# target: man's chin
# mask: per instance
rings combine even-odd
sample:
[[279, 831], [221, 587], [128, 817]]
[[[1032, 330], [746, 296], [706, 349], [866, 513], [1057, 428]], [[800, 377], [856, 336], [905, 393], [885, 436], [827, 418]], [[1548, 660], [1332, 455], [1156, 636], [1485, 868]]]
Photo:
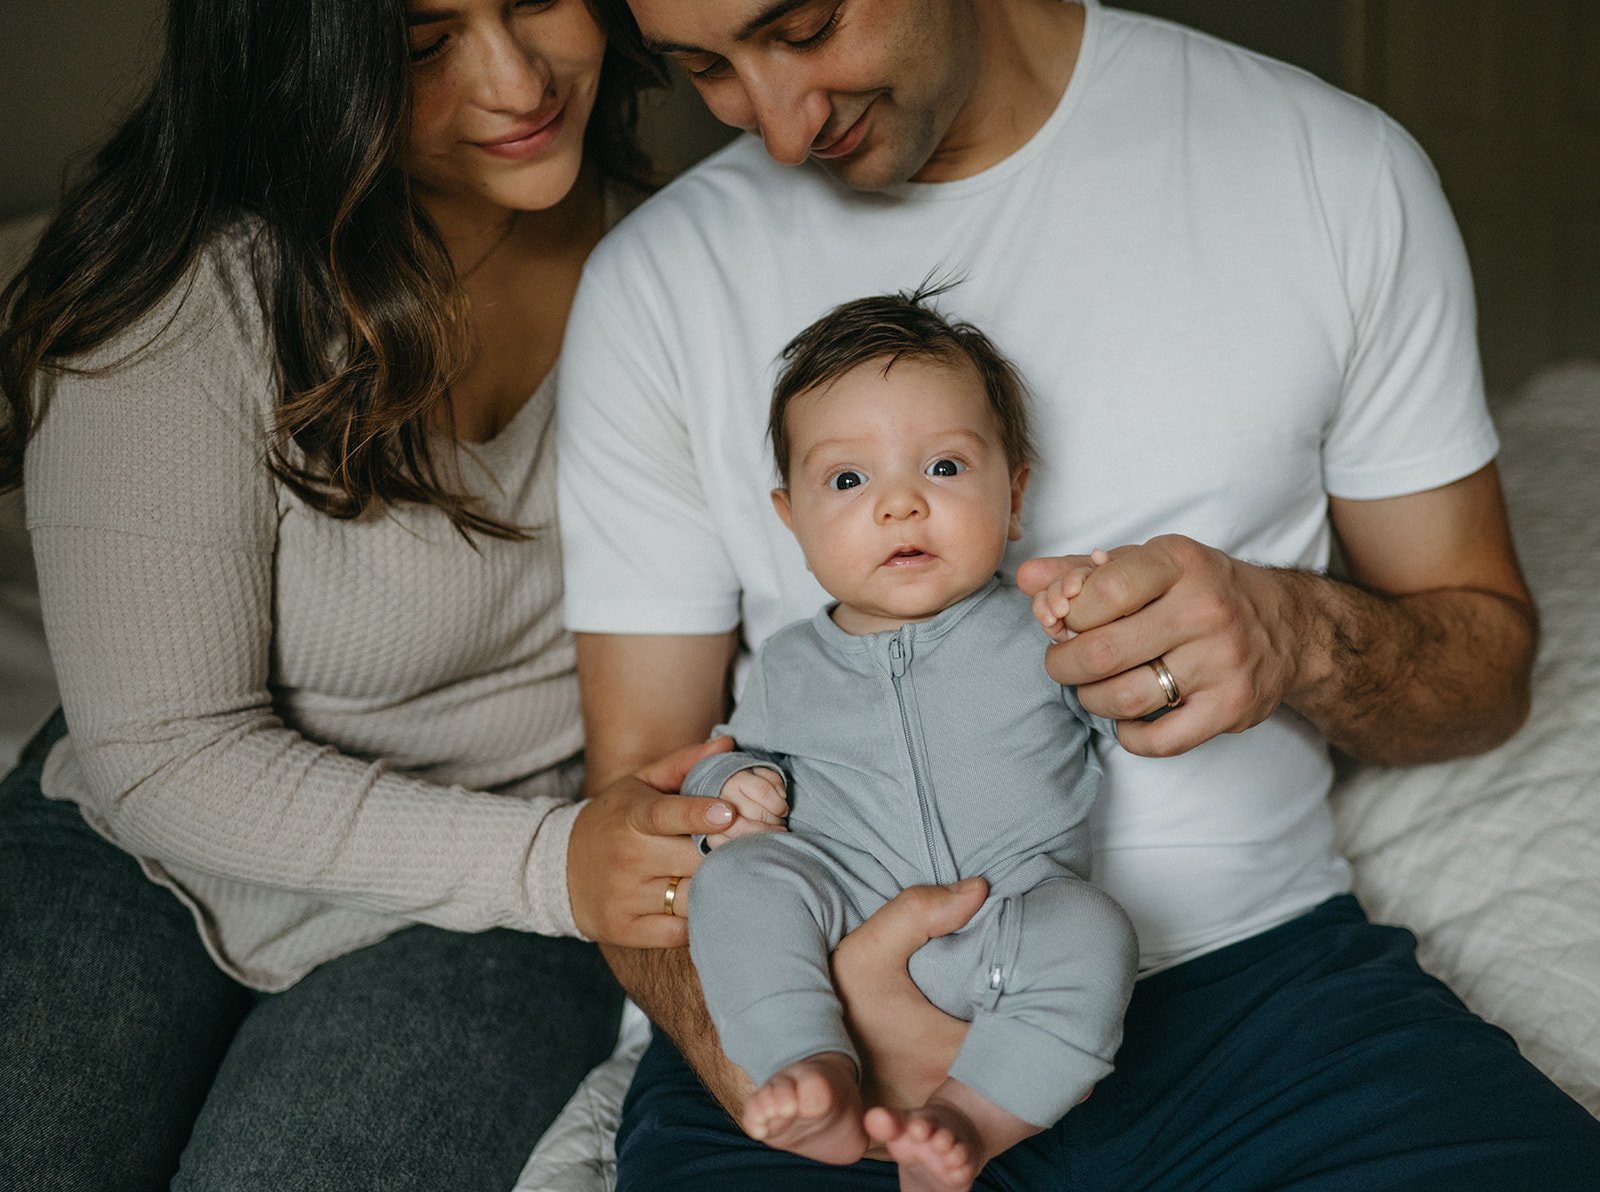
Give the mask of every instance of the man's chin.
[[917, 170], [917, 166], [903, 166], [899, 163], [882, 161], [870, 151], [870, 147], [864, 146], [862, 151], [847, 158], [832, 160], [817, 158], [811, 159], [840, 182], [853, 190], [870, 193], [888, 191], [910, 180]]

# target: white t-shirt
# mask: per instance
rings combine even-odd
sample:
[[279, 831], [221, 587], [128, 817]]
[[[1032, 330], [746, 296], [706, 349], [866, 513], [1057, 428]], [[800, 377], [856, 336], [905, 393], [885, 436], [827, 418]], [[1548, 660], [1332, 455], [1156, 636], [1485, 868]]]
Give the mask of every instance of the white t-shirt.
[[[1471, 285], [1459, 236], [1430, 166], [1414, 143], [1379, 111], [1300, 72], [1175, 26], [1090, 4], [1078, 67], [1054, 114], [1024, 148], [979, 175], [943, 184], [906, 184], [885, 195], [853, 193], [816, 167], [780, 168], [745, 136], [665, 189], [622, 223], [591, 258], [568, 328], [560, 397], [560, 481], [569, 627], [593, 633], [716, 633], [740, 625], [751, 647], [826, 599], [767, 500], [775, 475], [763, 434], [779, 350], [804, 326], [846, 299], [914, 287], [933, 271], [966, 276], [937, 305], [982, 327], [1018, 366], [1033, 391], [1042, 464], [1035, 468], [1011, 565], [1034, 554], [1083, 552], [1180, 532], [1251, 562], [1320, 569], [1329, 559], [1328, 497], [1385, 498], [1432, 488], [1475, 472], [1495, 455], [1474, 342]], [[1106, 749], [1107, 785], [1095, 811], [1095, 878], [1126, 907], [1138, 929], [1145, 969], [1166, 966], [1277, 924], [1348, 888], [1348, 868], [1333, 850], [1327, 748], [1310, 724], [1283, 708], [1260, 726], [1163, 761]]]

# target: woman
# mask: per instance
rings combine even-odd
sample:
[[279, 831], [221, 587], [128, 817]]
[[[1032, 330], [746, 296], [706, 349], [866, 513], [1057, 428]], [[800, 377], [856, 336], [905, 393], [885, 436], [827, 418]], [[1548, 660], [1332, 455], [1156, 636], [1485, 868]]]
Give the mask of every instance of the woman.
[[[505, 1189], [582, 1074], [612, 1047], [621, 997], [592, 946], [570, 937], [605, 918], [567, 893], [567, 847], [613, 859], [621, 833], [577, 812], [579, 728], [571, 645], [561, 628], [550, 433], [552, 367], [581, 263], [606, 226], [608, 203], [647, 174], [631, 135], [636, 91], [649, 70], [612, 54], [585, 0], [172, 0], [163, 65], [151, 93], [101, 153], [1, 303], [0, 381], [11, 415], [0, 441], [0, 487], [26, 477], [30, 522], [69, 737], [57, 721], [0, 791], [0, 1085], [10, 1094], [0, 1129], [0, 1185], [47, 1188], [263, 1187]], [[659, 863], [634, 884], [660, 890]]]

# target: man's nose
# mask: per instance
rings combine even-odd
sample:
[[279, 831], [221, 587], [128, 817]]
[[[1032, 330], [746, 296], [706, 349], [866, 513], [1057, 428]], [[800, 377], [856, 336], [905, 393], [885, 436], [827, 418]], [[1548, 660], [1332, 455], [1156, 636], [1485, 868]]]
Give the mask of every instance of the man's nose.
[[809, 86], [804, 80], [793, 76], [793, 63], [782, 63], [770, 71], [749, 79], [746, 85], [753, 116], [769, 156], [781, 164], [798, 165], [806, 160], [815, 141], [829, 120], [830, 105], [826, 92]]

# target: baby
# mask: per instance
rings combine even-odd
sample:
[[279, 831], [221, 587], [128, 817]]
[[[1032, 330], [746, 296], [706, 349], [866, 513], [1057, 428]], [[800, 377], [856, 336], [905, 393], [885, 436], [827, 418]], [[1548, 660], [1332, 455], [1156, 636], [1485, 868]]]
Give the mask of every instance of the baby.
[[[739, 751], [710, 757], [691, 773], [684, 793], [725, 798], [742, 816], [697, 871], [690, 917], [690, 946], [725, 1052], [759, 1084], [740, 1122], [751, 1138], [828, 1163], [854, 1163], [876, 1139], [898, 1163], [902, 1190], [968, 1190], [987, 1159], [1059, 1119], [1110, 1070], [1137, 964], [1132, 928], [1120, 907], [1085, 880], [1091, 859], [1087, 819], [1101, 776], [1090, 736], [1116, 732], [1044, 673], [1042, 624], [1057, 638], [1087, 567], [1030, 600], [995, 574], [1009, 540], [1017, 539], [1031, 448], [1023, 386], [1011, 366], [975, 327], [945, 321], [920, 293], [851, 301], [803, 331], [785, 350], [769, 425], [782, 484], [771, 496], [817, 579], [838, 603], [773, 635], [756, 656], [729, 726]], [[906, 886], [984, 876], [991, 895], [968, 926], [915, 952], [909, 971], [931, 1003], [972, 1024], [945, 1080], [921, 1108], [863, 1110], [858, 1059], [829, 976], [829, 956], [840, 939]]]

